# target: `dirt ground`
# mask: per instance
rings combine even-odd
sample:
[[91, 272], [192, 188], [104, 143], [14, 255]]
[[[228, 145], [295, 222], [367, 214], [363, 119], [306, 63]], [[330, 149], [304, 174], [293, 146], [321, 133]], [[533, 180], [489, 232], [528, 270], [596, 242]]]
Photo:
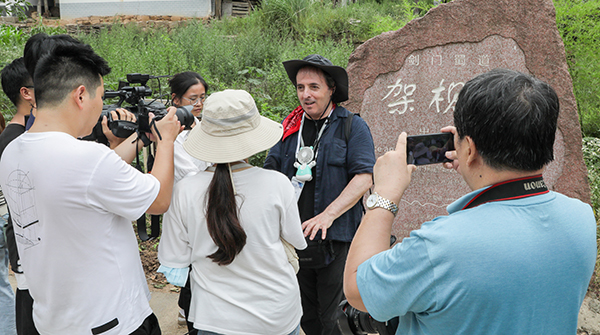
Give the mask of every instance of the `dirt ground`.
[[161, 273], [156, 272], [160, 265], [160, 264], [157, 258], [157, 254], [158, 240], [149, 240], [151, 241], [139, 242], [140, 255], [142, 263], [149, 285], [155, 289], [162, 289], [175, 292], [179, 292], [179, 288], [168, 283], [164, 275]]

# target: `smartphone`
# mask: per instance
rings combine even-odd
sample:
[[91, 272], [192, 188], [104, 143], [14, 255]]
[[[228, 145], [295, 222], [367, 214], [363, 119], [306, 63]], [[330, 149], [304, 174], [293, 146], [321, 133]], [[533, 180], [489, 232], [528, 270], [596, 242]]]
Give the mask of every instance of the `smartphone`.
[[407, 137], [407, 164], [424, 165], [447, 162], [451, 161], [445, 157], [445, 152], [454, 150], [453, 135], [452, 133], [437, 133], [435, 134], [430, 134], [410, 136]]

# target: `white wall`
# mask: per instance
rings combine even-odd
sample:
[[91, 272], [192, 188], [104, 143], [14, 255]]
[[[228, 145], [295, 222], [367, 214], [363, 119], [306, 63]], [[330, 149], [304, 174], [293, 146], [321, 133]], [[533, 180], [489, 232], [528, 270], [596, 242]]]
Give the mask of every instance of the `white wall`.
[[82, 17], [95, 16], [132, 15], [173, 15], [189, 17], [204, 17], [212, 15], [212, 0], [60, 0], [60, 11], [61, 19], [66, 19]]

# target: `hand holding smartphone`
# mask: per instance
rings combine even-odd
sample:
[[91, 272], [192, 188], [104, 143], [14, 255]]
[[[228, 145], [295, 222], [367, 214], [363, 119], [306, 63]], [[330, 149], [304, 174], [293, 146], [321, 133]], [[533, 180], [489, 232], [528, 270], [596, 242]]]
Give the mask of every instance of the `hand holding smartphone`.
[[407, 164], [424, 165], [448, 162], [452, 160], [447, 159], [445, 153], [454, 150], [453, 134], [449, 132], [447, 133], [442, 133], [408, 136], [407, 139]]

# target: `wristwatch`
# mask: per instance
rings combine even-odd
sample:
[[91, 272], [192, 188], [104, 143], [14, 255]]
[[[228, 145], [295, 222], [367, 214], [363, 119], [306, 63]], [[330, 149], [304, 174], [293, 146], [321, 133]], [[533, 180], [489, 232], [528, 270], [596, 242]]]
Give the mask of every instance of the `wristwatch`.
[[386, 209], [392, 212], [395, 217], [398, 211], [398, 206], [393, 202], [387, 199], [382, 197], [377, 193], [376, 192], [372, 194], [367, 198], [366, 203], [368, 209], [373, 209], [379, 207]]

